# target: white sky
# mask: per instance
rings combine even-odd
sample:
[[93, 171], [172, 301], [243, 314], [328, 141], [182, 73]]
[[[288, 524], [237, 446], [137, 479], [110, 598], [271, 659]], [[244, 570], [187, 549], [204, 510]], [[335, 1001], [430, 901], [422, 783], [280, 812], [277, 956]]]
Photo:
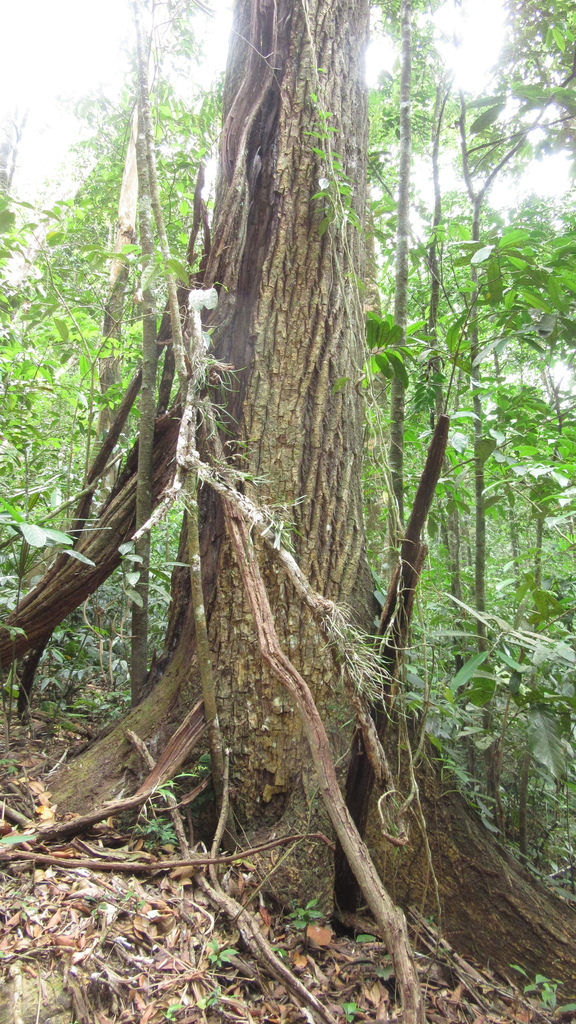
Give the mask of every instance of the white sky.
[[[100, 88], [108, 97], [118, 93], [127, 67], [127, 54], [132, 44], [131, 0], [11, 0], [2, 11], [2, 57], [0, 61], [0, 117], [11, 112], [30, 110], [21, 148], [15, 187], [21, 198], [33, 199], [41, 183], [65, 163], [68, 146], [77, 137], [78, 127], [73, 117], [58, 104], [58, 98], [77, 99]], [[463, 0], [463, 6], [447, 0], [434, 16], [438, 37], [438, 44], [455, 73], [455, 85], [476, 94], [489, 84], [490, 70], [497, 59], [504, 34], [501, 0]], [[495, 186], [492, 199], [506, 208], [533, 189], [545, 195], [559, 195], [569, 187], [569, 161], [562, 154], [530, 165], [511, 195], [510, 186]], [[232, 0], [211, 0], [218, 16], [211, 20], [206, 18], [203, 42], [206, 54], [206, 72], [212, 79], [224, 66]], [[374, 84], [383, 68], [393, 72], [398, 55], [386, 39], [377, 37], [367, 51], [367, 75], [369, 84]], [[157, 23], [162, 21], [162, 3], [158, 3]]]
[[[36, 192], [46, 177], [55, 174], [65, 160], [69, 146], [78, 139], [78, 123], [58, 100], [77, 100], [90, 93], [100, 91], [112, 98], [119, 93], [128, 67], [128, 55], [133, 45], [133, 25], [131, 0], [13, 0], [2, 12], [2, 56], [0, 60], [0, 117], [28, 111], [28, 119], [20, 150], [15, 185], [19, 198], [30, 199], [29, 191]], [[210, 6], [219, 12], [215, 19], [197, 17], [202, 41], [206, 50], [206, 65], [209, 82], [224, 68], [226, 53], [225, 41], [229, 33], [231, 0], [209, 0]], [[157, 5], [156, 23], [160, 26], [165, 19], [160, 1]]]

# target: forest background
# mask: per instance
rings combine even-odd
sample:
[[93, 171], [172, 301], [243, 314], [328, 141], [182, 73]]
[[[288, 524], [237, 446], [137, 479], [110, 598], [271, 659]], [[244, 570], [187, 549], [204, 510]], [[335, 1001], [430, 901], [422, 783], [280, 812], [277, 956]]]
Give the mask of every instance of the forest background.
[[[410, 80], [406, 79], [406, 4], [373, 8], [373, 49], [384, 48], [391, 60], [371, 84], [367, 224], [357, 222], [352, 185], [337, 151], [338, 137], [319, 99], [309, 130], [321, 159], [332, 154], [315, 192], [319, 236], [341, 227], [365, 234], [369, 269], [360, 285], [366, 317], [366, 354], [360, 375], [332, 382], [333, 394], [352, 385], [365, 400], [363, 490], [368, 554], [376, 602], [384, 605], [402, 518], [407, 520], [437, 420], [449, 411], [452, 427], [427, 531], [427, 547], [408, 647], [399, 674], [404, 712], [414, 716], [450, 779], [456, 779], [486, 829], [571, 905], [576, 897], [574, 726], [576, 703], [574, 520], [576, 495], [573, 373], [576, 240], [571, 182], [574, 147], [576, 22], [571, 4], [504, 4], [501, 47], [484, 79], [458, 80], [452, 22], [446, 10], [417, 5], [411, 16]], [[6, 623], [61, 553], [84, 564], [70, 511], [90, 483], [91, 462], [142, 359], [143, 291], [154, 285], [158, 320], [167, 297], [161, 258], [141, 282], [147, 258], [133, 212], [131, 239], [118, 234], [120, 195], [125, 198], [134, 96], [134, 62], [117, 94], [84, 96], [73, 108], [84, 138], [71, 149], [63, 182], [51, 181], [41, 202], [18, 175], [18, 152], [29, 132], [23, 112], [6, 120], [0, 148], [2, 463], [0, 468], [2, 619]], [[3, 664], [4, 742], [7, 762], [17, 704], [25, 715], [30, 701], [54, 718], [110, 722], [138, 702], [147, 668], [161, 657], [175, 579], [183, 557], [178, 538], [183, 509], [176, 503], [152, 533], [149, 556], [124, 543], [120, 568], [55, 629], [36, 663]], [[200, 189], [210, 221], [222, 106], [222, 78], [205, 89], [201, 47], [211, 23], [195, 6], [167, 5], [155, 9], [150, 80], [160, 197], [170, 250], [164, 262], [179, 286], [187, 287], [201, 266], [202, 247], [190, 248], [190, 233], [198, 217], [200, 168], [207, 168], [209, 184]], [[144, 414], [134, 407], [93, 492], [92, 526], [136, 437]], [[134, 655], [134, 620], [150, 599], [146, 649]], [[293, 507], [274, 509], [277, 537], [289, 535]], [[403, 121], [401, 89], [409, 88], [410, 122]], [[14, 654], [21, 638], [16, 627], [7, 641]], [[534, 167], [544, 169], [534, 189]]]

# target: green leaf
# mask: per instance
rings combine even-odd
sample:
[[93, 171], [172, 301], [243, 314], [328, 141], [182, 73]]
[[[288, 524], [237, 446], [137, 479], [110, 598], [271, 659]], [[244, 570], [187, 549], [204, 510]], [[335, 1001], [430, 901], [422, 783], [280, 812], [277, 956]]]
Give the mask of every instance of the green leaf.
[[127, 597], [136, 605], [141, 608], [143, 607], [143, 600], [141, 595], [136, 591], [132, 589], [128, 588], [126, 591]]
[[190, 278], [190, 274], [189, 269], [184, 266], [185, 265], [175, 258], [169, 258], [166, 262], [167, 267], [171, 273], [172, 273], [187, 287], [189, 286]]
[[542, 706], [530, 710], [528, 717], [528, 747], [534, 758], [547, 768], [556, 779], [561, 779], [565, 773], [565, 757], [558, 727], [558, 721], [555, 715]]
[[502, 249], [512, 246], [516, 246], [518, 242], [525, 241], [530, 237], [529, 232], [523, 229], [514, 229], [505, 233], [499, 241], [499, 248]]
[[67, 325], [64, 321], [58, 318], [54, 317], [53, 320], [57, 330], [62, 340], [66, 343], [69, 339], [69, 333]]
[[65, 548], [63, 553], [77, 560], [86, 565], [95, 566], [94, 562], [82, 553], [74, 549], [69, 548]]
[[399, 379], [405, 388], [407, 388], [409, 384], [408, 374], [407, 374], [403, 359], [399, 353], [395, 351], [388, 351], [386, 354], [393, 369], [394, 375], [398, 379]]
[[0, 846], [14, 846], [23, 843], [32, 841], [36, 839], [38, 834], [32, 834], [28, 833], [23, 835], [21, 834], [9, 835], [0, 839]]
[[4, 499], [0, 497], [0, 505], [7, 510], [15, 521], [15, 522], [20, 523], [24, 522], [24, 516], [16, 507], [9, 503]]
[[462, 667], [458, 672], [449, 685], [449, 689], [454, 693], [469, 681], [474, 675], [481, 664], [485, 661], [488, 656], [488, 652], [484, 651], [473, 655]]
[[30, 547], [39, 548], [44, 547], [46, 544], [47, 536], [45, 531], [36, 525], [23, 522], [18, 524], [17, 527], [20, 531]]
[[496, 448], [497, 444], [496, 440], [492, 438], [481, 438], [475, 446], [475, 453], [482, 463], [485, 463]]
[[485, 111], [474, 121], [470, 127], [470, 134], [477, 134], [483, 131], [492, 125], [498, 118], [500, 114], [505, 108], [505, 102], [501, 102]]
[[0, 211], [0, 233], [6, 233], [12, 229], [15, 223], [15, 214], [11, 211], [5, 209], [5, 210]]
[[335, 394], [343, 388], [350, 378], [348, 377], [340, 377], [332, 386], [332, 394]]
[[481, 678], [475, 679], [469, 691], [466, 692], [466, 699], [472, 704], [477, 707], [483, 707], [493, 698], [496, 687], [496, 678], [486, 675]]
[[495, 653], [498, 659], [518, 673], [523, 673], [527, 671], [528, 666], [521, 664], [503, 651], [497, 650]]
[[53, 544], [61, 544], [66, 546], [74, 544], [74, 539], [66, 533], [54, 529], [43, 527], [43, 530], [48, 540], [52, 541]]
[[486, 261], [490, 256], [494, 248], [494, 245], [488, 245], [482, 247], [475, 252], [470, 259], [470, 263], [473, 265], [477, 265], [482, 263]]
[[552, 33], [558, 47], [563, 54], [565, 52], [566, 44], [564, 36], [560, 30], [560, 29], [555, 26], [552, 29]]
[[371, 358], [371, 367], [373, 372], [382, 372], [388, 379], [392, 379], [394, 372], [393, 368], [388, 359], [386, 354], [379, 354]]

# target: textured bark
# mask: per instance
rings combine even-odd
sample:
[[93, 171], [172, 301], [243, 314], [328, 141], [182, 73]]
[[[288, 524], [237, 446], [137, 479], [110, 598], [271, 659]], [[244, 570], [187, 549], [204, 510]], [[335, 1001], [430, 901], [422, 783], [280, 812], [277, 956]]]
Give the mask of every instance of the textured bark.
[[[459, 794], [449, 773], [434, 759], [422, 762], [418, 769], [420, 798], [427, 825], [428, 840], [438, 884], [442, 910], [439, 923], [443, 932], [458, 951], [511, 977], [510, 964], [520, 964], [532, 978], [537, 972], [564, 983], [558, 994], [562, 1003], [576, 997], [576, 916], [572, 907], [555, 896], [497, 844]], [[410, 844], [398, 850], [381, 842], [376, 814], [370, 814], [367, 839], [380, 873], [386, 880], [394, 900], [405, 908], [413, 906], [438, 918], [438, 909], [427, 855], [420, 827], [415, 820], [410, 823]], [[389, 758], [394, 759], [394, 750], [388, 750]]]
[[[410, 190], [411, 172], [411, 89], [412, 67], [412, 0], [401, 0], [401, 22], [402, 30], [399, 135], [400, 156], [399, 163], [398, 208], [394, 304], [394, 323], [402, 329], [401, 345], [406, 345], [409, 273]], [[390, 414], [391, 418], [389, 459], [393, 489], [396, 501], [399, 523], [395, 523], [395, 517], [391, 517], [389, 531], [391, 548], [398, 548], [401, 541], [401, 528], [404, 518], [404, 476], [403, 472], [404, 456], [405, 388], [400, 378], [394, 377], [391, 386]]]
[[[287, 506], [295, 527], [291, 540], [297, 560], [315, 589], [349, 607], [359, 623], [372, 627], [372, 585], [365, 562], [360, 490], [361, 398], [354, 385], [363, 359], [363, 323], [354, 280], [362, 274], [361, 233], [335, 220], [323, 236], [317, 229], [326, 213], [322, 201], [312, 199], [331, 162], [312, 151], [319, 141], [313, 134], [319, 111], [332, 111], [334, 143], [353, 186], [355, 208], [362, 221], [365, 139], [364, 99], [359, 60], [369, 14], [363, 0], [313, 0], [306, 5], [286, 0], [241, 1], [238, 6], [224, 104], [225, 120], [213, 244], [204, 284], [222, 284], [219, 308], [212, 319], [216, 357], [235, 368], [213, 392], [229, 431], [223, 437], [230, 462], [252, 475], [243, 488], [258, 501]], [[306, 809], [313, 813], [315, 791], [308, 751], [292, 705], [260, 658], [240, 570], [225, 530], [220, 502], [206, 486], [202, 491], [204, 593], [218, 683], [219, 717], [232, 757], [233, 797], [237, 814], [248, 827], [273, 826], [303, 793], [312, 796]], [[573, 913], [529, 880], [494, 844], [434, 763], [421, 764], [421, 793], [448, 934], [459, 948], [505, 969], [513, 961], [553, 977], [575, 977], [576, 927]], [[51, 780], [51, 789], [62, 808], [77, 810], [131, 782], [135, 757], [123, 739], [125, 724], [160, 749], [172, 727], [194, 703], [200, 684], [194, 652], [194, 620], [186, 568], [175, 571], [172, 609], [160, 682], [129, 719], [82, 756], [80, 769], [73, 765]], [[281, 568], [263, 553], [259, 540], [256, 546], [280, 644], [313, 694], [336, 752], [346, 753], [348, 716], [332, 654]], [[395, 885], [394, 898], [406, 905], [428, 900], [430, 911], [437, 912], [427, 884], [430, 868], [417, 823], [412, 823], [410, 844], [400, 850], [383, 843], [376, 812], [369, 819], [368, 837], [382, 877]], [[325, 894], [331, 882], [329, 865], [314, 877], [315, 894]], [[291, 895], [306, 892], [306, 881], [298, 872]], [[401, 760], [390, 729], [390, 764]], [[332, 386], [343, 377], [349, 380], [339, 391]], [[329, 71], [315, 76], [316, 65]]]
[[[138, 101], [138, 123], [136, 145], [136, 157], [138, 188], [138, 217], [143, 264], [142, 283], [142, 381], [140, 397], [140, 416], [136, 497], [136, 527], [140, 528], [150, 518], [153, 507], [152, 482], [158, 352], [156, 341], [156, 301], [151, 274], [155, 252], [147, 131], [147, 122], [149, 114], [149, 95], [147, 69], [149, 53], [142, 33], [137, 4], [134, 13], [137, 37]], [[148, 666], [149, 595], [151, 538], [148, 529], [135, 542], [135, 553], [140, 560], [138, 564], [139, 578], [135, 589], [140, 599], [132, 602], [130, 668], [131, 704], [135, 707], [143, 696]]]
[[[121, 253], [124, 246], [134, 243], [136, 235], [136, 216], [138, 188], [136, 166], [136, 128], [137, 116], [135, 112], [132, 120], [129, 140], [126, 155], [118, 209], [118, 216], [114, 246], [114, 252]], [[120, 348], [126, 289], [129, 276], [129, 265], [125, 260], [114, 259], [110, 268], [109, 291], [105, 309], [102, 335], [104, 339], [113, 339]], [[102, 396], [112, 387], [120, 383], [121, 375], [120, 370], [121, 360], [118, 354], [102, 356], [99, 361], [99, 383]], [[108, 406], [102, 406], [99, 414], [98, 433], [99, 437], [110, 427], [112, 412]]]
[[[312, 136], [319, 111], [331, 111], [335, 145], [353, 185], [355, 210], [363, 219], [366, 124], [360, 58], [367, 25], [367, 5], [348, 0], [336, 3], [317, 1], [305, 6], [286, 1], [264, 4], [256, 21], [251, 2], [238, 5], [225, 100], [222, 165], [214, 232], [206, 283], [222, 282], [216, 339], [216, 357], [237, 368], [229, 383], [228, 420], [236, 441], [227, 446], [237, 465], [261, 481], [250, 492], [258, 501], [285, 508], [295, 527], [293, 542], [297, 561], [317, 591], [353, 608], [357, 619], [368, 626], [373, 616], [368, 569], [365, 561], [360, 484], [363, 408], [352, 382], [357, 379], [363, 359], [363, 322], [353, 275], [362, 273], [361, 234], [355, 228], [333, 224], [323, 236], [317, 230], [326, 212], [321, 201], [311, 199], [331, 170], [312, 148], [330, 145]], [[207, 596], [214, 653], [219, 675], [220, 722], [234, 753], [231, 774], [236, 787], [236, 810], [244, 818], [255, 818], [265, 805], [270, 813], [279, 813], [301, 774], [303, 738], [291, 704], [260, 661], [237, 566], [217, 513], [204, 530], [203, 550], [210, 583], [217, 575], [217, 584]], [[263, 573], [272, 598], [276, 628], [324, 713], [334, 697], [334, 665], [319, 643], [315, 625], [288, 582], [264, 560]], [[350, 382], [334, 394], [331, 387], [342, 377]], [[328, 75], [316, 76], [315, 66], [331, 69]]]

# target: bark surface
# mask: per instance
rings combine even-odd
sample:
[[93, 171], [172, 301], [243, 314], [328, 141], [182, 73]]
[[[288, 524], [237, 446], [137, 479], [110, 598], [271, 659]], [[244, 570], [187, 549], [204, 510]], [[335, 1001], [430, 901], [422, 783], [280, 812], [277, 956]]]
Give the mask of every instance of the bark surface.
[[[361, 233], [348, 223], [338, 203], [338, 175], [347, 174], [357, 215], [362, 222], [366, 125], [361, 53], [369, 20], [365, 0], [311, 0], [307, 5], [286, 0], [239, 0], [225, 94], [221, 168], [212, 248], [203, 284], [220, 286], [220, 303], [212, 322], [216, 358], [234, 368], [212, 396], [221, 406], [227, 459], [253, 479], [243, 485], [250, 496], [274, 507], [294, 524], [292, 543], [299, 564], [315, 589], [350, 609], [357, 622], [370, 629], [373, 623], [372, 586], [365, 557], [361, 500], [362, 407], [357, 382], [363, 360], [363, 326], [355, 279], [362, 274]], [[309, 752], [292, 704], [261, 660], [238, 563], [226, 534], [219, 500], [205, 487], [202, 496], [204, 593], [218, 686], [220, 723], [232, 754], [233, 796], [237, 815], [247, 827], [276, 826], [295, 794], [315, 794]], [[454, 794], [445, 791], [435, 765], [423, 765], [423, 800], [449, 934], [464, 951], [486, 949], [498, 967], [514, 962], [541, 969], [551, 963], [548, 977], [566, 977], [576, 949], [575, 917], [550, 896], [528, 886]], [[187, 568], [175, 572], [171, 617], [158, 685], [124, 723], [51, 782], [51, 792], [67, 810], [84, 810], [93, 799], [116, 795], [134, 757], [123, 737], [126, 726], [160, 748], [171, 727], [193, 703], [199, 686]], [[349, 741], [348, 716], [333, 657], [283, 572], [257, 545], [277, 634], [285, 651], [309, 687], [329, 731], [334, 753], [346, 753]], [[367, 836], [386, 884], [395, 881], [394, 898], [406, 904], [423, 899], [430, 868], [415, 824], [409, 845], [398, 851], [383, 844], [376, 814], [371, 814]], [[330, 150], [341, 154], [343, 171], [336, 169]], [[528, 922], [538, 922], [538, 950]], [[316, 877], [316, 890], [326, 891], [327, 878]], [[333, 219], [325, 234], [318, 229], [328, 214]], [[540, 917], [527, 895], [534, 891]]]

